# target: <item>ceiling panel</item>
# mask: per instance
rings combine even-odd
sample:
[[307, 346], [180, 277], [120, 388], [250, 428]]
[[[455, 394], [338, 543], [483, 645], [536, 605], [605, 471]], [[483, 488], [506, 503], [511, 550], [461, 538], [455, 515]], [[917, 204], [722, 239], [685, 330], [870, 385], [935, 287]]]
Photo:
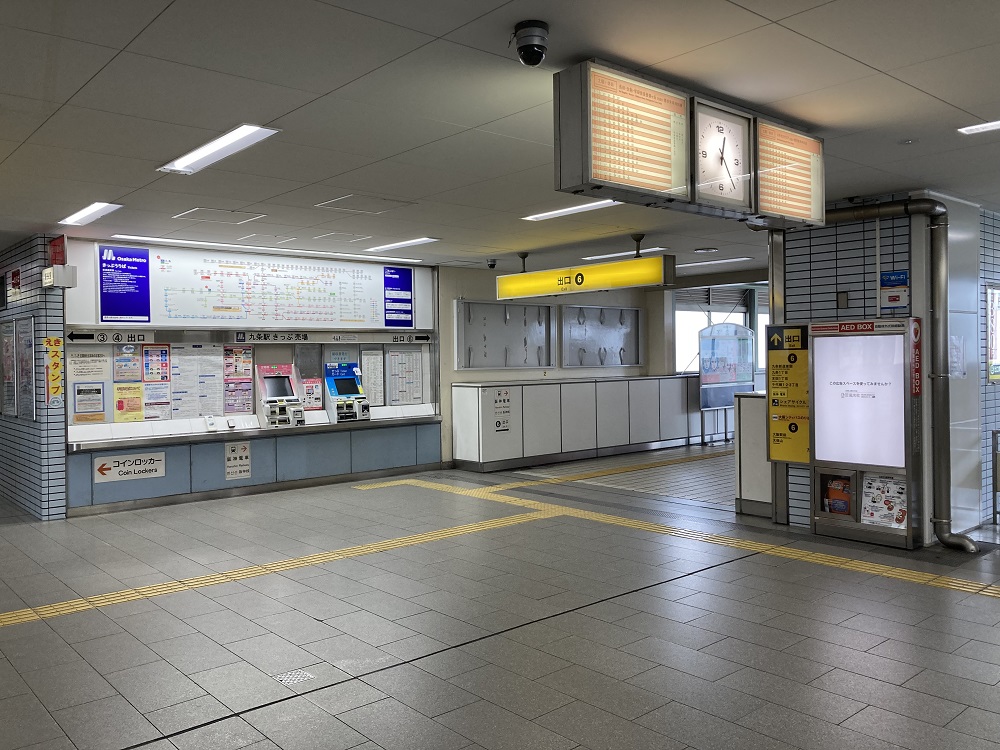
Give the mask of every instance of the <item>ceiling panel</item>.
[[166, 7], [170, 4], [170, 0], [87, 0], [83, 2], [67, 2], [63, 0], [1, 0], [0, 5], [0, 17], [5, 25], [121, 49]]
[[996, 87], [996, 72], [1000, 65], [1000, 44], [991, 44], [893, 70], [893, 76], [958, 107], [966, 108], [997, 100]]
[[842, 157], [856, 164], [866, 164], [874, 166], [977, 145], [985, 145], [1000, 142], [1000, 131], [969, 136], [958, 133], [956, 128], [965, 123], [960, 113], [952, 112], [931, 122], [910, 122], [903, 125], [895, 124], [825, 140], [826, 157]]
[[0, 85], [0, 93], [53, 102], [65, 102], [114, 57], [116, 50], [87, 43], [0, 25]]
[[734, 4], [761, 15], [775, 21], [794, 15], [829, 2], [831, 0], [729, 0]]
[[145, 118], [124, 116], [119, 114], [64, 105], [29, 138], [29, 143], [82, 150], [122, 157], [153, 160], [161, 165], [216, 136], [217, 131], [164, 123]]
[[444, 167], [453, 163], [461, 166], [463, 172], [487, 179], [506, 175], [543, 165], [551, 164], [553, 156], [552, 146], [510, 138], [478, 130], [469, 130], [464, 132], [409, 151], [396, 157], [396, 161], [432, 167]]
[[483, 131], [534, 142], [552, 146], [554, 141], [554, 115], [552, 102], [548, 102], [517, 113], [482, 125], [476, 129]]
[[193, 175], [163, 174], [156, 184], [156, 190], [166, 192], [191, 193], [208, 196], [215, 196], [241, 200], [248, 203], [264, 201], [287, 192], [303, 187], [303, 183], [261, 176], [239, 174], [213, 169], [206, 169]]
[[[310, 101], [314, 97], [308, 93], [156, 59], [127, 53], [122, 53], [74, 96], [70, 103], [74, 105], [177, 124], [226, 131], [242, 123], [264, 124]], [[202, 144], [192, 142], [190, 149]]]
[[265, 213], [268, 221], [276, 223], [300, 228], [300, 234], [312, 237], [322, 232], [318, 230], [314, 232], [309, 228], [328, 222], [331, 216], [330, 211], [325, 209], [311, 207], [307, 208], [284, 205], [272, 202], [261, 202], [244, 206], [243, 210]]
[[27, 138], [53, 114], [57, 111], [59, 105], [55, 103], [4, 94], [0, 94], [0, 139], [22, 141]]
[[277, 178], [309, 183], [323, 180], [360, 167], [371, 162], [371, 157], [292, 143], [285, 141], [280, 133], [256, 145], [227, 158], [217, 166], [223, 171]]
[[431, 41], [432, 37], [369, 17], [310, 0], [217, 0], [205, 3], [199, 0], [177, 0], [127, 48], [133, 52], [270, 83], [325, 94]]
[[950, 0], [945, 4], [931, 0], [837, 0], [784, 20], [782, 25], [884, 71], [994, 43], [1000, 34], [1000, 19], [995, 0]]
[[444, 164], [429, 166], [402, 162], [405, 155], [396, 159], [383, 160], [336, 176], [325, 181], [326, 184], [365, 192], [391, 194], [411, 200], [462, 187], [483, 180], [482, 176], [465, 172], [464, 166], [450, 159]]
[[[724, 95], [761, 104], [791, 97], [871, 75], [871, 68], [793, 32], [775, 25], [769, 25], [698, 49], [687, 54], [671, 58], [651, 68], [649, 72], [667, 77], [679, 77], [697, 82]], [[733, 67], [733, 60], [745, 60], [747, 65]]]
[[555, 192], [553, 186], [554, 178], [552, 165], [544, 165], [510, 175], [473, 184], [460, 189], [436, 194], [434, 201], [505, 211], [517, 211], [524, 208], [524, 215], [585, 203], [588, 200]]
[[3, 163], [3, 170], [8, 173], [20, 173], [28, 176], [39, 172], [78, 181], [126, 185], [130, 187], [143, 187], [162, 175], [154, 170], [160, 165], [156, 162], [112, 156], [90, 152], [30, 144], [24, 144]]
[[320, 0], [330, 5], [349, 10], [423, 32], [435, 36], [441, 36], [504, 4], [508, 0], [422, 0], [418, 3], [414, 2], [400, 2], [392, 0]]
[[552, 96], [551, 72], [524, 67], [514, 59], [506, 59], [443, 40], [437, 40], [345, 86], [337, 92], [337, 96], [379, 106], [390, 101], [398, 109], [412, 115], [473, 127], [551, 100]]
[[174, 192], [166, 192], [158, 189], [158, 182], [151, 186], [141, 188], [124, 195], [121, 202], [128, 208], [158, 213], [167, 218], [177, 214], [197, 207], [236, 210], [242, 209], [248, 202], [230, 197], [211, 196]]
[[368, 156], [378, 159], [385, 158], [464, 130], [461, 126], [415, 115], [409, 111], [400, 111], [387, 101], [383, 101], [374, 106], [334, 96], [324, 96], [271, 123], [274, 127], [283, 129], [282, 139], [290, 142]]
[[514, 0], [447, 36], [449, 40], [487, 51], [504, 58], [516, 60], [516, 50], [507, 46], [515, 23], [527, 19], [539, 19], [550, 24], [549, 49], [544, 66], [551, 72], [591, 57], [601, 57], [637, 67], [653, 64], [744, 32], [767, 23], [766, 19], [723, 0], [633, 0], [573, 0], [569, 4], [564, 0]]

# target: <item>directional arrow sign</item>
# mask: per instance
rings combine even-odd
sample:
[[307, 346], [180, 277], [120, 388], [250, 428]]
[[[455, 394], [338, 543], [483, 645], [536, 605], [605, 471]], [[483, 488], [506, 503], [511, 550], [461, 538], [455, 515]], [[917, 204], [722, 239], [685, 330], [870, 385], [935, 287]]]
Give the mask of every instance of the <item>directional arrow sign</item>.
[[95, 334], [91, 333], [78, 333], [71, 331], [67, 337], [70, 341], [74, 342], [79, 341], [93, 341], [95, 338]]
[[95, 484], [118, 481], [144, 479], [150, 479], [166, 476], [166, 456], [165, 452], [136, 454], [118, 454], [98, 456], [93, 459], [93, 480]]
[[102, 464], [96, 469], [102, 476], [106, 476], [111, 469], [107, 464], [102, 462]]
[[779, 334], [775, 333], [770, 340], [776, 347], [781, 345], [783, 339]]

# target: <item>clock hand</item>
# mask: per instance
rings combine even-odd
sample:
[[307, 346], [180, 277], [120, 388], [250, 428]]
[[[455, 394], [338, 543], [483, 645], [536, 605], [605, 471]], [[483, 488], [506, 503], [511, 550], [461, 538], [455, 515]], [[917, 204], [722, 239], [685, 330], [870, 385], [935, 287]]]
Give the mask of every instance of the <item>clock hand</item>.
[[733, 185], [734, 189], [738, 188], [732, 176], [727, 163], [723, 157], [722, 162]]
[[724, 136], [721, 147], [720, 148], [720, 160], [724, 165], [725, 161], [724, 150], [726, 141], [726, 137]]

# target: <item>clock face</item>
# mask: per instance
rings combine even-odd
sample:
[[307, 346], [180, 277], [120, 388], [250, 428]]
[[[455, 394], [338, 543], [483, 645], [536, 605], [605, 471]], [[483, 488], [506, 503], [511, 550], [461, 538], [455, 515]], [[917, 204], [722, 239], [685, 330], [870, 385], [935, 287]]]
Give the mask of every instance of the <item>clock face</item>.
[[716, 203], [729, 206], [750, 208], [750, 200], [749, 125], [749, 119], [709, 107], [702, 106], [697, 109], [695, 134], [696, 142], [696, 181], [698, 202]]

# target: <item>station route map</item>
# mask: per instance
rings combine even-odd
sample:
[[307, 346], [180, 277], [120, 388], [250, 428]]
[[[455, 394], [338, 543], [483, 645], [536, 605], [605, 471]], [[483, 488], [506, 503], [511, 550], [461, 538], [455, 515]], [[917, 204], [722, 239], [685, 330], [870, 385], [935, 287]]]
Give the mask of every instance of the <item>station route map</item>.
[[384, 284], [382, 267], [341, 261], [304, 261], [300, 258], [278, 259], [268, 256], [156, 251], [150, 259], [151, 322], [176, 325], [180, 323], [203, 324], [239, 323], [241, 327], [360, 328], [381, 327], [384, 323]]

